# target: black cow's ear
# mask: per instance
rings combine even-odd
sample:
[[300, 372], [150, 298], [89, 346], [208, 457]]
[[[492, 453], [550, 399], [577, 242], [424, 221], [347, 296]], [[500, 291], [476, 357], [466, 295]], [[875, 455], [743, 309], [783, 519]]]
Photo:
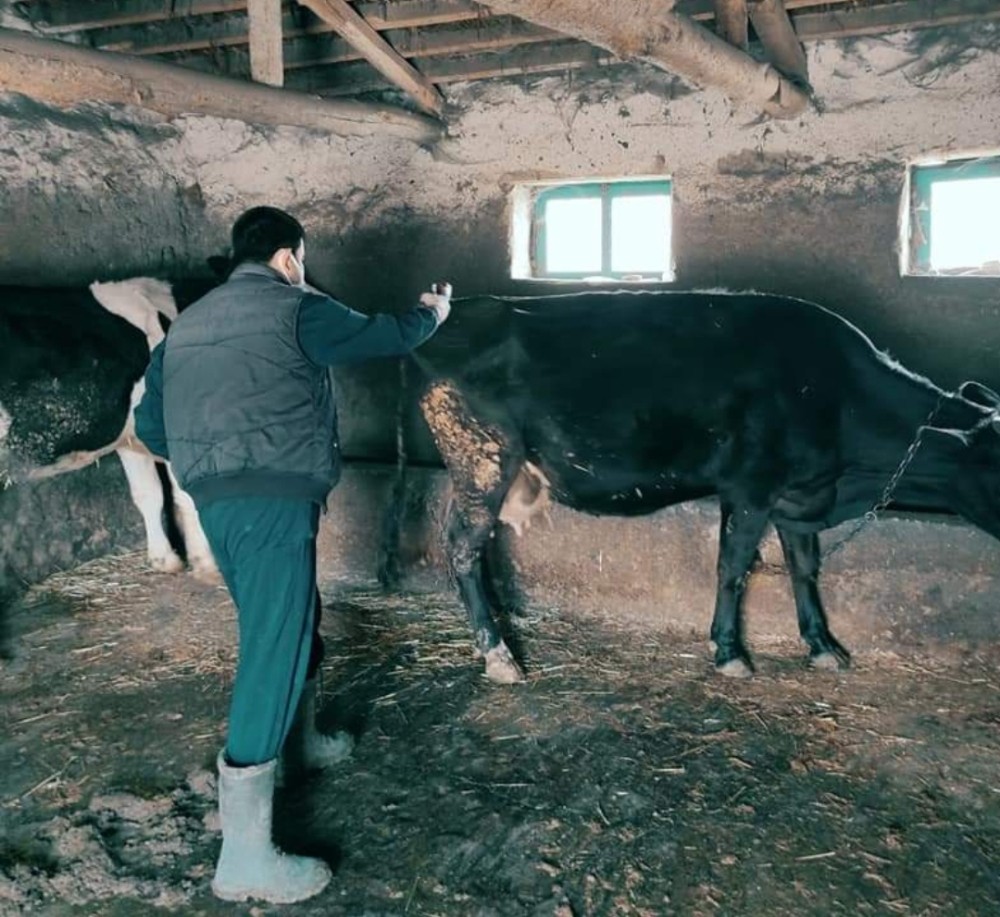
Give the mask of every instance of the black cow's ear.
[[968, 435], [960, 429], [940, 428], [927, 426], [923, 428], [923, 441], [951, 448], [965, 448], [969, 446], [971, 441]]
[[959, 386], [958, 394], [970, 401], [981, 406], [993, 409], [1000, 407], [1000, 396], [990, 388], [980, 383], [973, 381], [966, 381]]

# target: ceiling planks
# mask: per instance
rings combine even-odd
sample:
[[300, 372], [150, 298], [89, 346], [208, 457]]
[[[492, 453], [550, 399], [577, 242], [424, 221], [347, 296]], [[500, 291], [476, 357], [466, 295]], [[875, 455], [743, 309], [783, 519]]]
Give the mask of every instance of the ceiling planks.
[[[272, 39], [279, 2], [282, 58], [280, 67], [286, 85], [336, 97], [400, 87], [400, 73], [408, 73], [412, 82], [408, 90], [426, 111], [440, 111], [440, 96], [435, 86], [466, 79], [482, 79], [620, 65], [627, 54], [597, 47], [599, 40], [582, 32], [573, 36], [544, 22], [528, 22], [516, 9], [532, 6], [569, 7], [575, 0], [499, 0], [491, 5], [464, 0], [382, 0], [339, 4], [356, 11], [372, 33], [380, 33], [380, 47], [396, 71], [394, 78], [374, 68], [367, 54], [338, 35], [334, 24], [322, 20], [293, 0], [253, 0], [270, 8]], [[248, 0], [21, 0], [14, 7], [41, 32], [96, 48], [167, 60], [201, 72], [250, 77]], [[729, 43], [728, 50], [738, 55], [748, 46], [757, 69], [763, 56], [794, 83], [805, 83], [805, 56], [800, 42], [1000, 19], [1000, 0], [783, 0], [663, 0], [662, 10], [707, 25]], [[619, 0], [606, 6], [620, 13], [630, 0]], [[773, 33], [766, 24], [769, 15], [778, 22], [780, 33]], [[255, 76], [276, 82], [278, 67], [272, 60], [269, 77]], [[754, 23], [754, 33], [746, 34], [747, 13]], [[692, 32], [701, 42], [705, 29]], [[589, 4], [601, 16], [600, 4]]]

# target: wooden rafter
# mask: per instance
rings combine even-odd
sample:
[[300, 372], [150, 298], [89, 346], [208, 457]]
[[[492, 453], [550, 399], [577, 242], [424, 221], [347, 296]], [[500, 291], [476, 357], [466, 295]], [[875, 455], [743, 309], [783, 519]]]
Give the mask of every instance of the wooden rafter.
[[750, 19], [769, 61], [783, 74], [804, 84], [808, 83], [807, 64], [805, 53], [787, 12], [783, 0], [749, 0], [747, 7]]
[[270, 85], [283, 86], [284, 78], [282, 18], [281, 0], [248, 0], [250, 72], [253, 80]]
[[389, 80], [409, 94], [425, 111], [440, 116], [443, 109], [443, 99], [433, 84], [392, 48], [367, 21], [344, 0], [297, 0], [303, 5], [334, 27], [343, 38], [355, 47], [366, 60]]
[[747, 51], [749, 38], [749, 24], [747, 6], [747, 0], [714, 0], [714, 8], [715, 30], [718, 36], [735, 47]]
[[794, 117], [804, 110], [810, 100], [802, 91], [772, 68], [761, 64], [745, 53], [725, 42], [690, 18], [656, 6], [644, 0], [617, 0], [612, 4], [583, 3], [578, 0], [491, 0], [491, 8], [496, 12], [508, 13], [606, 49], [625, 59], [641, 60], [682, 77], [696, 86], [716, 88], [735, 100], [759, 106], [765, 113], [782, 118]]
[[440, 125], [427, 117], [385, 105], [352, 101], [332, 102], [283, 89], [192, 71], [165, 63], [100, 51], [0, 28], [0, 90], [18, 93], [54, 106], [69, 107], [88, 100], [140, 106], [172, 118], [187, 114], [201, 114], [258, 124], [300, 126], [341, 135], [392, 134], [422, 143], [434, 141], [442, 135]]

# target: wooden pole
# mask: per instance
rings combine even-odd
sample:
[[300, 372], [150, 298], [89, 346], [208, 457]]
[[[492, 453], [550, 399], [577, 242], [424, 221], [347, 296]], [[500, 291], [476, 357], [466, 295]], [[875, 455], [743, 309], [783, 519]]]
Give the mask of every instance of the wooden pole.
[[750, 19], [770, 62], [784, 75], [804, 84], [808, 83], [807, 64], [805, 53], [788, 15], [783, 0], [749, 0], [748, 9]]
[[160, 62], [89, 49], [0, 28], [0, 90], [19, 93], [55, 106], [68, 107], [86, 101], [100, 101], [144, 107], [173, 119], [184, 114], [198, 114], [259, 124], [297, 126], [343, 135], [391, 134], [420, 143], [432, 143], [441, 137], [442, 125], [427, 117], [391, 106], [353, 101], [331, 101], [296, 92], [185, 69]]
[[733, 46], [743, 51], [747, 51], [749, 42], [748, 35], [749, 27], [747, 5], [747, 0], [714, 0], [715, 31], [718, 36]]
[[284, 81], [282, 26], [282, 13], [281, 0], [248, 0], [248, 26], [251, 75], [254, 81], [274, 86], [282, 86]]

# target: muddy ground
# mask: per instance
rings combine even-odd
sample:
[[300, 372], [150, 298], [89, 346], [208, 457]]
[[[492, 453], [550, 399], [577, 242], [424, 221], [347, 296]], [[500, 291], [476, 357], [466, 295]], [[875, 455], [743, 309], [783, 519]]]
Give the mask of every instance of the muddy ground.
[[849, 675], [807, 672], [798, 644], [757, 645], [758, 676], [747, 682], [724, 681], [712, 673], [706, 641], [688, 634], [638, 632], [548, 609], [534, 609], [516, 622], [530, 679], [516, 688], [496, 688], [482, 678], [457, 604], [449, 594], [386, 596], [358, 586], [333, 583], [327, 591], [326, 723], [347, 726], [360, 737], [353, 760], [278, 799], [278, 838], [290, 850], [324, 855], [335, 869], [334, 882], [319, 899], [287, 908], [224, 905], [211, 897], [208, 885], [220, 841], [211, 764], [221, 742], [233, 653], [233, 613], [224, 591], [181, 578], [155, 577], [134, 555], [104, 560], [36, 587], [14, 616], [18, 656], [0, 674], [0, 914], [69, 915], [440, 915], [444, 917], [623, 915], [1000, 914], [1000, 653], [990, 648], [860, 656]]

